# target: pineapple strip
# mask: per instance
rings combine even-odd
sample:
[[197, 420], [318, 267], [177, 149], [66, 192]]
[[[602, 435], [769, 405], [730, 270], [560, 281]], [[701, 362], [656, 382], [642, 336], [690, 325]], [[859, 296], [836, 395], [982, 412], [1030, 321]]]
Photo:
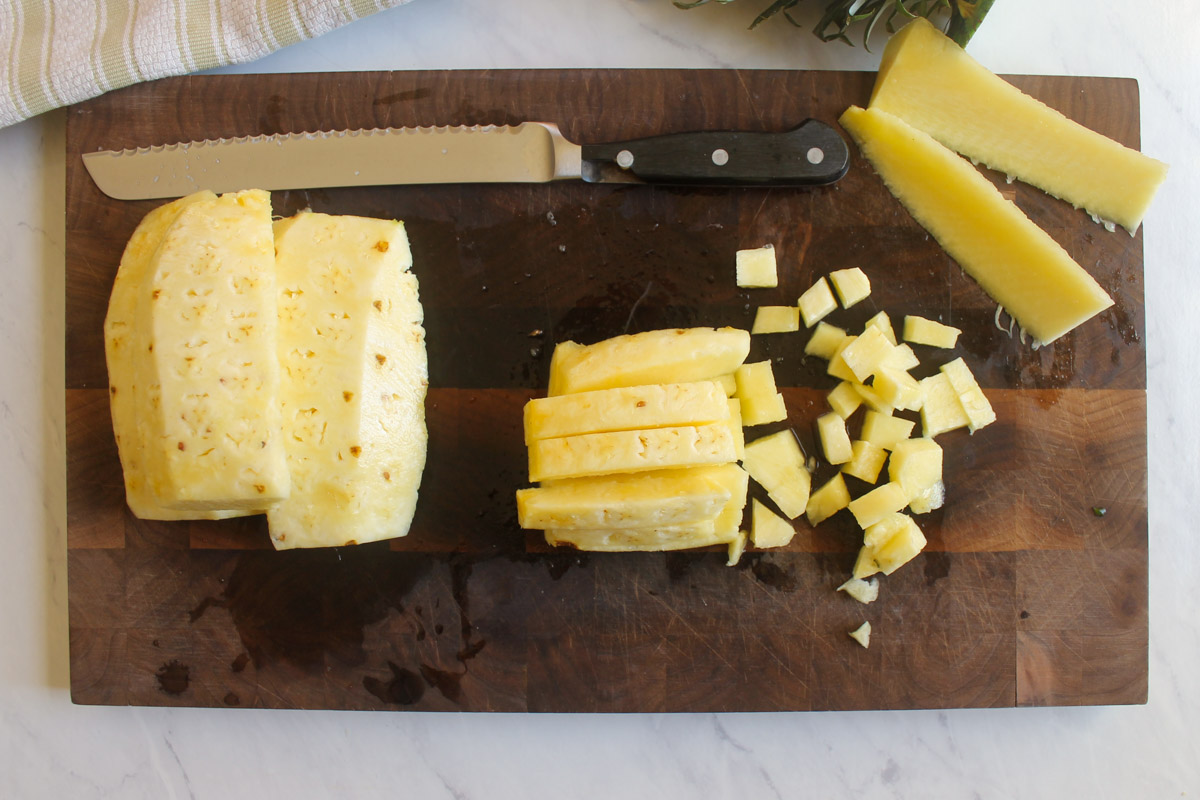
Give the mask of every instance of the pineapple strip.
[[659, 330], [619, 336], [590, 345], [582, 345], [568, 341], [557, 344], [551, 360], [548, 394], [552, 396], [592, 390], [662, 383], [678, 383], [713, 379], [732, 372], [743, 363], [749, 352], [751, 335], [746, 331], [732, 328], [692, 328]]
[[948, 254], [1025, 328], [1046, 345], [1112, 305], [1113, 301], [1088, 273], [1074, 261], [1060, 245], [1000, 194], [994, 185], [966, 161], [900, 119], [878, 109], [849, 108], [839, 119], [895, 196], [934, 237]]
[[679, 384], [651, 385], [600, 390], [536, 399], [527, 402], [524, 411], [525, 444], [544, 439], [599, 432], [705, 424], [729, 419], [730, 412], [727, 396], [721, 383], [714, 380]]
[[733, 473], [739, 471], [735, 465], [718, 465], [556, 481], [548, 486], [517, 490], [518, 523], [525, 529], [569, 529], [660, 528], [715, 518], [731, 496], [730, 484], [737, 485]]
[[616, 552], [680, 550], [734, 542], [739, 538], [739, 529], [747, 499], [749, 475], [743, 470], [731, 464], [733, 469], [723, 474], [724, 485], [731, 495], [714, 519], [681, 525], [650, 528], [604, 529], [596, 530], [546, 530], [545, 537], [549, 545], [568, 545], [582, 550]]
[[664, 468], [726, 463], [737, 460], [737, 443], [729, 423], [716, 423], [702, 426], [681, 426], [656, 429], [597, 433], [536, 441], [529, 446], [529, 477], [532, 482], [640, 471]]

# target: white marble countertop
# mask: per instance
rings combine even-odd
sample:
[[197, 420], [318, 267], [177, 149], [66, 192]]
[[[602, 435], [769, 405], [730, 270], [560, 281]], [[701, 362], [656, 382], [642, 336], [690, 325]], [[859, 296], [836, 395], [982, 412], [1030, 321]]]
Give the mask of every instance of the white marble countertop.
[[[1172, 172], [1145, 222], [1150, 496], [1150, 698], [1147, 706], [981, 711], [718, 715], [538, 716], [191, 710], [74, 707], [68, 698], [63, 395], [64, 115], [59, 111], [0, 132], [0, 455], [0, 502], [5, 556], [0, 567], [0, 797], [391, 797], [452, 798], [661, 796], [666, 797], [1183, 797], [1200, 795], [1200, 632], [1194, 610], [1199, 571], [1200, 429], [1192, 399], [1200, 363], [1200, 274], [1193, 240], [1195, 187], [1200, 184], [1200, 20], [1187, 0], [1141, 3], [1112, 0], [999, 0], [970, 49], [984, 64], [999, 72], [1136, 77], [1140, 81], [1143, 150], [1172, 164]], [[745, 26], [768, 0], [746, 0], [684, 12], [664, 0], [419, 0], [233, 71], [237, 72], [436, 68], [621, 67], [875, 69], [878, 55], [818, 40], [780, 20], [750, 33]]]

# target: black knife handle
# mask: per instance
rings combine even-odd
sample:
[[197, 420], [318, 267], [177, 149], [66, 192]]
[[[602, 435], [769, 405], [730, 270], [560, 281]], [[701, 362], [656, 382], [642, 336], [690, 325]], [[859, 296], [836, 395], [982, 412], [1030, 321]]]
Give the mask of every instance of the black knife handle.
[[662, 135], [621, 142], [581, 145], [583, 179], [592, 182], [629, 182], [634, 181], [675, 184], [788, 186], [823, 185], [839, 180], [848, 170], [849, 152], [846, 143], [832, 127], [817, 120], [809, 119], [788, 132], [710, 131]]

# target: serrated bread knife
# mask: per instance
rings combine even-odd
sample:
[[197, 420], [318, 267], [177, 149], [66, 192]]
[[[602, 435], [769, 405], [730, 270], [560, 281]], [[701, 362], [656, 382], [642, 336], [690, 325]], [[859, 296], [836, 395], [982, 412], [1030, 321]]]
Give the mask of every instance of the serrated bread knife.
[[180, 197], [205, 188], [219, 193], [249, 188], [276, 190], [407, 184], [480, 183], [539, 183], [578, 178], [590, 182], [630, 182], [730, 186], [809, 186], [833, 183], [846, 173], [850, 156], [844, 140], [827, 124], [810, 119], [787, 132], [715, 131], [667, 134], [614, 143], [577, 145], [567, 140], [554, 124], [533, 122], [505, 125], [396, 128], [253, 136], [182, 143], [118, 151], [84, 153], [83, 163], [99, 188], [110, 197], [123, 200]]

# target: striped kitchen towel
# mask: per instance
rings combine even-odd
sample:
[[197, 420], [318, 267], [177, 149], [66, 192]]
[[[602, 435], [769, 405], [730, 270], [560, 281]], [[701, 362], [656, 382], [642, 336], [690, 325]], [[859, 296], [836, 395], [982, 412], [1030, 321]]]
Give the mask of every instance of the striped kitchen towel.
[[320, 35], [352, 21], [408, 0], [0, 0], [0, 128], [54, 108], [76, 102], [134, 83], [254, 60], [285, 46]]

